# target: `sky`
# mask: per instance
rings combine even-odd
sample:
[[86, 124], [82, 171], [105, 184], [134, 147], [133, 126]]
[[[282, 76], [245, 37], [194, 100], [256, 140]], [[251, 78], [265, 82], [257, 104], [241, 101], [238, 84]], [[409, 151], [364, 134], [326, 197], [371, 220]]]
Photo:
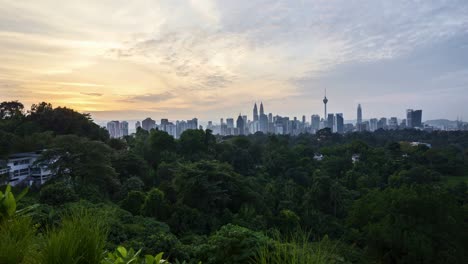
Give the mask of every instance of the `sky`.
[[148, 117], [158, 120], [162, 118], [214, 120], [246, 114], [251, 118], [253, 103], [262, 101], [267, 113], [299, 117], [323, 113], [323, 96], [326, 88], [328, 100], [328, 113], [343, 113], [347, 120], [355, 119], [357, 103], [362, 105], [364, 119], [375, 117], [404, 117], [406, 108], [423, 109], [423, 120], [442, 118], [454, 119], [458, 117], [468, 119], [468, 0], [462, 0], [249, 0], [223, 1], [207, 0], [75, 0], [0, 0], [0, 101], [19, 100], [28, 108], [31, 104], [45, 101], [57, 106], [66, 106], [82, 112], [90, 112], [95, 120], [141, 120]]

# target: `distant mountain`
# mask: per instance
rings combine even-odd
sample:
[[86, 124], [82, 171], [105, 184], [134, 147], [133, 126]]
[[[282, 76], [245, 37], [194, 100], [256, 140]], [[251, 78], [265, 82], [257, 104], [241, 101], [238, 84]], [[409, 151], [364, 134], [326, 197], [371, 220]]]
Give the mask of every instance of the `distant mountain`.
[[[434, 120], [428, 120], [424, 122], [426, 124], [431, 126], [442, 127], [456, 127], [457, 125], [457, 121], [454, 121], [446, 119], [436, 119]], [[465, 123], [467, 122], [463, 122], [461, 123]]]

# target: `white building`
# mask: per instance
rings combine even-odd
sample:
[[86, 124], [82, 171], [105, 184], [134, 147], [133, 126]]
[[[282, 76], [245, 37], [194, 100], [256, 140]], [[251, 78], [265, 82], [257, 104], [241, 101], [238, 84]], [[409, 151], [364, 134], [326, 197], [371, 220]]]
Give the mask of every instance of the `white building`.
[[51, 171], [45, 166], [40, 166], [35, 164], [36, 160], [41, 156], [42, 151], [38, 151], [36, 152], [18, 153], [10, 155], [6, 161], [0, 161], [0, 175], [7, 175], [6, 182], [13, 186], [23, 183], [29, 185], [38, 184], [40, 185], [47, 181], [52, 175]]

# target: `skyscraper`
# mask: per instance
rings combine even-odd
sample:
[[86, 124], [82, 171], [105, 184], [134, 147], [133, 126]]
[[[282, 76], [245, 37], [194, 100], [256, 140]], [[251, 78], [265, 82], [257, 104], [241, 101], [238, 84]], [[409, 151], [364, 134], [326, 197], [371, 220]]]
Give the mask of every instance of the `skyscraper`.
[[415, 127], [421, 128], [422, 126], [422, 110], [419, 110], [407, 109], [407, 113], [406, 118], [407, 116], [407, 121], [406, 126], [409, 128], [417, 128]]
[[254, 104], [253, 115], [253, 121], [258, 121], [259, 119], [257, 107], [256, 103]]
[[343, 114], [341, 113], [337, 113], [336, 116], [336, 129], [337, 133], [344, 133], [344, 121]]
[[137, 132], [140, 127], [141, 129], [141, 125], [140, 121], [137, 121], [135, 124], [135, 131]]
[[327, 125], [326, 127], [330, 128], [333, 133], [335, 130], [334, 123], [335, 125], [335, 118], [333, 113], [329, 113], [331, 114], [328, 114], [327, 121]]
[[369, 122], [369, 130], [373, 132], [378, 129], [378, 119], [374, 118], [371, 118]]
[[318, 115], [312, 115], [311, 118], [311, 128], [316, 131], [319, 130], [320, 126], [320, 116]]
[[411, 128], [413, 128], [413, 120], [412, 122], [413, 114], [413, 109], [407, 109], [406, 114], [406, 127]]
[[234, 119], [232, 118], [227, 118], [226, 120], [227, 128], [229, 129], [234, 128]]
[[142, 127], [143, 129], [148, 131], [154, 128], [156, 123], [155, 121], [148, 117], [147, 119], [146, 117], [146, 119], [142, 121]]
[[260, 106], [259, 126], [261, 132], [266, 133], [268, 133], [268, 117], [264, 112], [263, 103], [261, 103]]
[[241, 115], [240, 113], [239, 115], [236, 122], [237, 127], [238, 131], [239, 136], [240, 135], [244, 135], [245, 133], [245, 127], [244, 120]]
[[122, 121], [120, 124], [120, 135], [121, 137], [128, 136], [129, 132], [128, 126], [128, 122], [126, 121]]
[[422, 126], [422, 110], [416, 110], [414, 111], [413, 112], [412, 120], [413, 124], [413, 127], [416, 127], [421, 128]]
[[119, 121], [111, 121], [107, 123], [107, 129], [111, 138], [119, 138], [120, 136], [120, 125]]
[[365, 129], [363, 128], [362, 117], [362, 109], [360, 104], [358, 104], [357, 113], [357, 120], [356, 127], [357, 131], [364, 131]]
[[357, 113], [357, 124], [361, 124], [362, 122], [362, 109], [360, 104], [358, 104]]

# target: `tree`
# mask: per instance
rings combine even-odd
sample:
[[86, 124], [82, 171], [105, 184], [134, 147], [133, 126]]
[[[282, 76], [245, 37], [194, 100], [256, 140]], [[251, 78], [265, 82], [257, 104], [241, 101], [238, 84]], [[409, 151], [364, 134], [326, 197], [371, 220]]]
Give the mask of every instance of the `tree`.
[[17, 101], [7, 101], [0, 103], [0, 119], [7, 119], [20, 118], [24, 116], [23, 114], [24, 106], [23, 104]]
[[206, 244], [201, 246], [199, 252], [199, 257], [203, 262], [208, 264], [213, 263], [224, 263], [228, 264], [241, 263], [249, 263], [255, 256], [259, 247], [268, 243], [268, 238], [259, 232], [256, 232], [246, 228], [230, 224], [224, 226], [209, 238]]
[[214, 147], [216, 140], [209, 130], [205, 131], [201, 130], [186, 130], [181, 134], [179, 142], [180, 146], [180, 151], [187, 159], [192, 160], [198, 160], [209, 157], [214, 153]]
[[51, 148], [43, 153], [38, 163], [49, 167], [58, 178], [70, 178], [77, 183], [85, 185], [91, 184], [98, 187], [107, 194], [114, 194], [119, 192], [120, 184], [117, 179], [117, 175], [111, 163], [111, 158], [113, 151], [109, 146], [102, 142], [98, 141], [93, 141], [86, 138], [82, 138], [74, 135], [57, 136]]
[[175, 173], [175, 178], [173, 182], [179, 200], [190, 207], [196, 208], [204, 212], [215, 212], [221, 214], [225, 207], [236, 213], [244, 202], [250, 201], [253, 192], [247, 182], [242, 181], [241, 176], [233, 171], [232, 167], [227, 164], [221, 163], [214, 161], [202, 161], [189, 164], [181, 165]]
[[68, 202], [73, 202], [78, 200], [78, 197], [75, 191], [71, 185], [66, 183], [62, 181], [58, 181], [50, 184], [48, 184], [41, 188], [40, 195], [40, 202], [51, 205], [61, 205]]
[[382, 191], [375, 190], [355, 202], [349, 214], [348, 223], [355, 231], [355, 241], [367, 249], [370, 256], [383, 263], [465, 263], [467, 255], [465, 249], [467, 242], [468, 232], [467, 225], [464, 219], [464, 211], [449, 194], [434, 187], [417, 185], [412, 187], [404, 187], [397, 189], [390, 188]]
[[164, 220], [168, 218], [168, 206], [167, 202], [164, 197], [164, 193], [158, 189], [157, 188], [153, 188], [147, 195], [144, 203], [142, 209], [143, 214], [147, 216], [153, 217], [158, 220]]
[[130, 191], [127, 196], [121, 203], [121, 207], [126, 210], [130, 212], [134, 215], [138, 215], [141, 214], [141, 209], [146, 200], [146, 196], [143, 192], [139, 191]]

